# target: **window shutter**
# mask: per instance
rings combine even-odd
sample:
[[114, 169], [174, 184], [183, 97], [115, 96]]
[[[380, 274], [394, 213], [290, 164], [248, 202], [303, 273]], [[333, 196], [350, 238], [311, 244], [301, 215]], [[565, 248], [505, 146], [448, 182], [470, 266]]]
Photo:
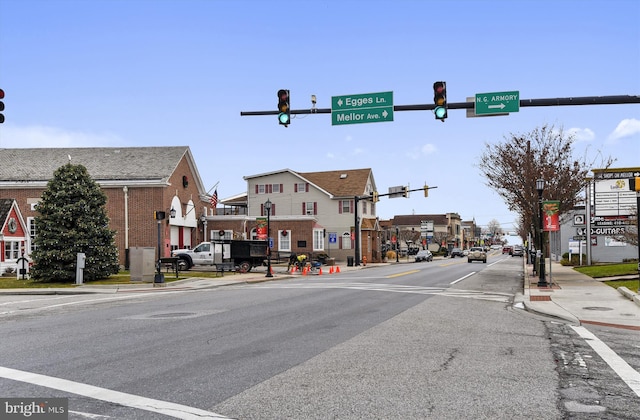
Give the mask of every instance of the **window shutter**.
[[275, 216], [276, 214], [276, 204], [274, 203], [272, 203], [272, 205], [270, 213], [271, 216]]
[[305, 192], [309, 192], [309, 183], [306, 183], [305, 188]]
[[354, 213], [354, 200], [350, 200], [350, 213]]
[[304, 201], [302, 204], [302, 215], [305, 215], [306, 213], [306, 204]]
[[338, 238], [338, 248], [341, 249], [342, 249], [342, 236], [341, 234]]
[[339, 200], [338, 202], [339, 210], [339, 214], [342, 214], [342, 200]]
[[264, 216], [265, 213], [264, 208], [264, 204], [261, 204], [260, 207], [260, 215], [263, 216]]
[[273, 192], [273, 188], [272, 190], [273, 185], [272, 184], [268, 184], [268, 189], [269, 191], [267, 192], [271, 193]]
[[257, 195], [259, 191], [259, 187], [257, 183], [255, 186], [255, 192]]
[[284, 184], [280, 184], [280, 193], [283, 193], [284, 192], [283, 185]]
[[317, 202], [314, 202], [313, 205], [313, 209], [314, 215], [317, 215]]
[[298, 190], [298, 185], [296, 182], [294, 185], [294, 192], [296, 192], [297, 194]]

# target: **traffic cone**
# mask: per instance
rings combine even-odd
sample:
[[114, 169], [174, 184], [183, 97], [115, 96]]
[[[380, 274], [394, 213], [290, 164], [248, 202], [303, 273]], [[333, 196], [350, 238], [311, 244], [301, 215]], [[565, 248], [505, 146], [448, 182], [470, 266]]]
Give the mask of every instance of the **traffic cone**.
[[339, 273], [342, 271], [340, 271], [340, 267], [338, 265], [336, 268], [336, 271], [334, 272]]
[[322, 269], [320, 266], [319, 270], [318, 275], [322, 275], [323, 273], [322, 274]]
[[306, 276], [307, 274], [307, 269], [308, 268], [304, 267], [302, 273], [303, 276]]
[[330, 269], [329, 274], [333, 274], [334, 273], [333, 266], [331, 266]]
[[273, 269], [274, 268], [270, 267], [270, 275], [271, 273], [273, 276], [274, 271], [273, 273]]

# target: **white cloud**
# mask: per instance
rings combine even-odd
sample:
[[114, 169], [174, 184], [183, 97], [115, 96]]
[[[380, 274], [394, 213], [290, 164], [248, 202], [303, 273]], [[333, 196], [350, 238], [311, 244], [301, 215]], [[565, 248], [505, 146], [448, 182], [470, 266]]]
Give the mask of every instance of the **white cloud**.
[[591, 129], [587, 128], [570, 128], [567, 132], [575, 137], [576, 141], [580, 142], [582, 141], [587, 142], [592, 141], [595, 137], [595, 133]]
[[100, 134], [75, 131], [68, 131], [58, 127], [36, 126], [28, 126], [24, 127], [11, 125], [2, 126], [2, 135], [0, 138], [0, 147], [7, 148], [42, 148], [85, 147], [106, 147], [124, 144], [124, 140], [113, 134], [105, 133]]
[[428, 143], [430, 144], [426, 144], [419, 148], [415, 148], [411, 150], [406, 152], [405, 155], [412, 160], [416, 160], [429, 155], [433, 154], [437, 152], [437, 148], [435, 145]]
[[613, 143], [618, 140], [636, 135], [640, 133], [640, 120], [636, 119], [625, 119], [620, 122], [616, 128], [608, 137], [608, 142]]

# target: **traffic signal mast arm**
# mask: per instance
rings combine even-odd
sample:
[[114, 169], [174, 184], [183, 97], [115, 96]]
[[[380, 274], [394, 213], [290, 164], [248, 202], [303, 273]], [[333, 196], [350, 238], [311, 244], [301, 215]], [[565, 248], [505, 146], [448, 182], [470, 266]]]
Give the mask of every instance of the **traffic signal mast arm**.
[[[640, 95], [616, 95], [614, 96], [598, 96], [576, 97], [554, 98], [530, 99], [521, 99], [519, 102], [519, 107], [561, 106], [592, 105], [625, 104], [640, 104]], [[411, 111], [434, 110], [436, 106], [435, 104], [418, 104], [416, 105], [394, 105], [394, 111]], [[331, 108], [314, 108], [308, 109], [290, 110], [290, 114], [331, 114]], [[457, 103], [447, 102], [447, 109], [473, 109], [475, 104], [472, 102], [459, 102]], [[240, 116], [278, 115], [280, 111], [241, 111]]]
[[[404, 193], [402, 192], [392, 192], [394, 193], [378, 194], [377, 193], [377, 197], [381, 197], [393, 195], [399, 195]], [[356, 200], [367, 199], [373, 198], [374, 194], [372, 193], [368, 196], [355, 196]], [[425, 190], [424, 186], [419, 188], [408, 190], [410, 189], [408, 189], [403, 192], [408, 192], [423, 191]], [[430, 187], [426, 187], [427, 190], [438, 188], [437, 186], [428, 186]]]

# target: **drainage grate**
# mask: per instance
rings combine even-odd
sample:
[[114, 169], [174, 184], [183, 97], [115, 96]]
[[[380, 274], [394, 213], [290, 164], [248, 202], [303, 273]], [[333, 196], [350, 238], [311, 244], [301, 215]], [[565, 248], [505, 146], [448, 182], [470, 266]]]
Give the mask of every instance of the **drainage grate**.
[[605, 307], [584, 307], [582, 308], [586, 310], [603, 311], [609, 311], [613, 310], [613, 308]]
[[550, 296], [542, 295], [540, 296], [530, 296], [530, 301], [551, 301], [551, 297]]

